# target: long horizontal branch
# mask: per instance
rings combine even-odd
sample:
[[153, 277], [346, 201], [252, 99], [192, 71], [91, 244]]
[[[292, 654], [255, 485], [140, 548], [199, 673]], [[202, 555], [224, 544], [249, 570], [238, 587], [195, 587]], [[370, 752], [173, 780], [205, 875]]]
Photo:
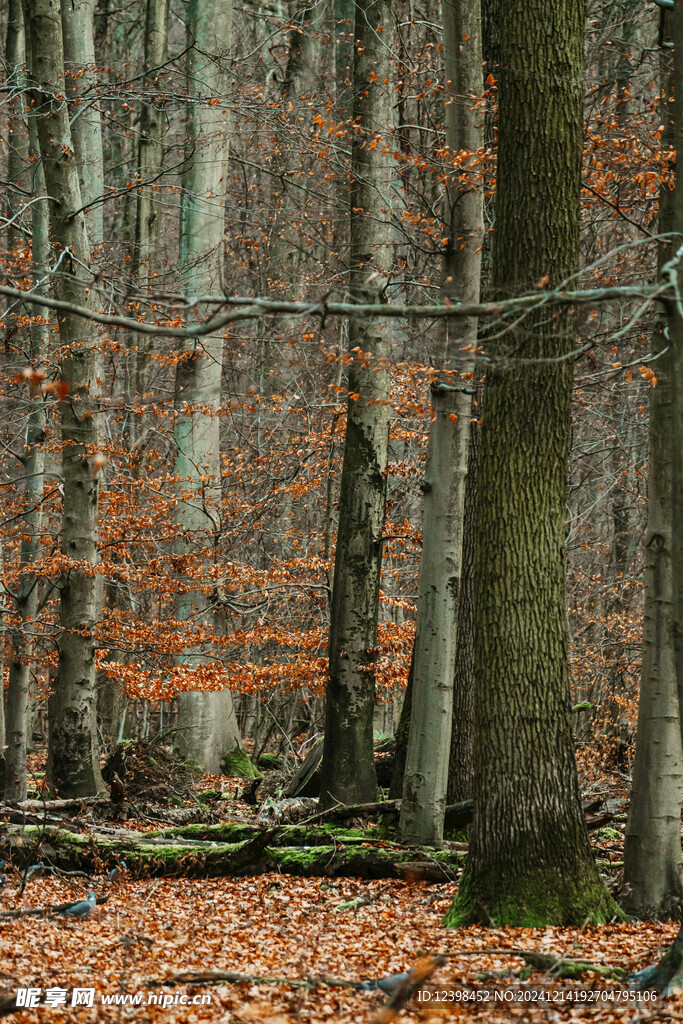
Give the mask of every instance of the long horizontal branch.
[[325, 298], [312, 302], [279, 300], [259, 297], [221, 296], [202, 296], [183, 306], [186, 315], [199, 304], [212, 304], [232, 307], [229, 311], [186, 327], [175, 327], [168, 324], [152, 323], [117, 314], [108, 314], [52, 297], [0, 284], [0, 294], [10, 299], [80, 316], [85, 320], [133, 331], [139, 334], [187, 339], [211, 335], [237, 322], [269, 316], [316, 316], [323, 320], [332, 316], [363, 318], [393, 318], [452, 319], [464, 317], [498, 317], [510, 314], [557, 306], [576, 306], [634, 299], [675, 299], [674, 287], [666, 281], [654, 285], [624, 286], [568, 291], [536, 292], [504, 300], [480, 303], [456, 303], [445, 305], [409, 305], [339, 301], [329, 301]]

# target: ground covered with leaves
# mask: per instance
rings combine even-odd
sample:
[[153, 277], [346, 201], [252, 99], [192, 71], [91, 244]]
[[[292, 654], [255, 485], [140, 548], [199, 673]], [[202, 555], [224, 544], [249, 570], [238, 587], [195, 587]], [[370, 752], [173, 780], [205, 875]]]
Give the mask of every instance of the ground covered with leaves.
[[[0, 1013], [8, 1011], [8, 1000], [21, 988], [29, 1005], [14, 1019], [32, 1021], [240, 1022], [338, 1022], [439, 1021], [470, 1017], [483, 1021], [608, 1021], [683, 1020], [683, 995], [659, 1001], [631, 991], [622, 978], [659, 959], [679, 928], [675, 922], [618, 924], [580, 929], [444, 929], [441, 922], [458, 886], [447, 871], [439, 881], [326, 877], [307, 878], [271, 873], [239, 878], [168, 878], [133, 871], [112, 882], [103, 874], [36, 873], [26, 879], [20, 866], [27, 858], [15, 846], [5, 885], [0, 888]], [[625, 808], [617, 779], [588, 787], [589, 802], [598, 796], [610, 822], [590, 835], [607, 884], [617, 892], [621, 873]], [[264, 809], [237, 798], [244, 781], [206, 776], [195, 778], [184, 809], [220, 821], [258, 821]], [[437, 954], [444, 958], [423, 988], [399, 1011], [387, 1006], [388, 996], [378, 988], [358, 986], [410, 969]], [[92, 889], [101, 901], [88, 920], [70, 920], [49, 909], [83, 898]], [[134, 817], [132, 766], [125, 765], [126, 802], [121, 808], [127, 829], [150, 830], [152, 822]], [[562, 978], [567, 962], [578, 960], [624, 972], [619, 980], [588, 971], [576, 978]], [[555, 965], [533, 963], [518, 954], [525, 951], [554, 956]], [[86, 832], [94, 825], [85, 809], [72, 820], [72, 827]], [[198, 794], [214, 793], [209, 809]]]
[[[452, 884], [310, 879], [270, 875], [234, 880], [148, 880], [94, 883], [99, 895], [110, 895], [87, 921], [69, 921], [56, 916], [8, 918], [1, 922], [0, 984], [5, 991], [23, 987], [47, 989], [66, 989], [66, 1005], [30, 1009], [21, 1014], [24, 1020], [89, 1021], [96, 1020], [270, 1022], [372, 1021], [386, 1000], [383, 993], [320, 984], [313, 988], [267, 983], [164, 985], [176, 972], [223, 969], [261, 978], [284, 977], [305, 982], [308, 977], [368, 981], [411, 968], [421, 952], [444, 953], [449, 961], [434, 974], [426, 990], [431, 999], [416, 996], [400, 1017], [407, 1022], [441, 1020], [472, 1014], [486, 1021], [588, 1019], [592, 1020], [683, 1019], [683, 997], [654, 1003], [624, 999], [624, 984], [587, 974], [577, 981], [555, 981], [537, 970], [524, 982], [515, 977], [525, 965], [521, 958], [494, 950], [536, 950], [623, 968], [629, 973], [658, 958], [677, 930], [674, 924], [623, 924], [581, 929], [444, 929], [440, 923], [456, 889]], [[89, 886], [49, 877], [31, 882], [21, 899], [11, 887], [2, 891], [2, 910], [53, 905], [78, 897]], [[562, 1002], [516, 1002], [526, 990], [543, 988], [564, 998]], [[141, 1005], [102, 1005], [101, 995], [142, 995]], [[70, 1006], [74, 989], [95, 989], [94, 1006]], [[590, 992], [605, 992], [605, 999], [588, 1004], [570, 1001], [569, 992]], [[181, 997], [211, 997], [204, 1005], [181, 1005]]]

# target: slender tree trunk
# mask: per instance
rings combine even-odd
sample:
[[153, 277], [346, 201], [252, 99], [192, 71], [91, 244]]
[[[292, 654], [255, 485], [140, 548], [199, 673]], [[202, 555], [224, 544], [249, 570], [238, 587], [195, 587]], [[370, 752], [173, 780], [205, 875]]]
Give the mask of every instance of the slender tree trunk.
[[[645, 596], [642, 664], [635, 760], [624, 854], [624, 880], [630, 890], [625, 906], [640, 916], [669, 916], [673, 903], [683, 895], [683, 865], [681, 857], [680, 814], [683, 791], [683, 759], [677, 685], [675, 639], [675, 593], [673, 565], [673, 457], [672, 438], [676, 437], [671, 376], [672, 358], [666, 312], [661, 310], [653, 342], [658, 386], [650, 389], [648, 506], [648, 520], [645, 544]], [[673, 230], [674, 193], [665, 184], [660, 188], [659, 234], [669, 233]], [[663, 147], [673, 144], [672, 109], [667, 100], [672, 90], [669, 82], [662, 109], [666, 118]], [[659, 269], [672, 258], [675, 248], [668, 239], [660, 242]]]
[[[98, 763], [95, 714], [95, 629], [98, 617], [97, 552], [98, 478], [92, 459], [98, 449], [98, 411], [93, 328], [69, 312], [59, 317], [60, 343], [62, 347], [61, 374], [61, 409], [63, 500], [62, 551], [66, 566], [60, 589], [59, 659], [56, 686], [49, 705], [48, 778], [53, 789], [63, 796], [91, 795], [104, 790]], [[77, 169], [68, 116], [60, 15], [50, 0], [28, 0], [29, 25], [32, 55], [32, 94], [49, 202], [53, 251], [49, 261], [61, 263], [55, 286], [59, 299], [81, 306], [89, 306], [89, 253]]]
[[[142, 296], [153, 290], [160, 261], [160, 249], [162, 218], [162, 208], [160, 185], [163, 172], [164, 151], [163, 142], [166, 126], [162, 101], [153, 95], [148, 95], [142, 107], [138, 156], [138, 172], [141, 185], [137, 193], [135, 265], [139, 290]], [[166, 59], [168, 28], [168, 0], [147, 0], [146, 8], [144, 69], [151, 79], [145, 83], [150, 89], [162, 73], [159, 69]], [[141, 334], [137, 339], [138, 352], [134, 362], [134, 370], [131, 390], [133, 398], [142, 398], [148, 388], [150, 351], [150, 338]], [[141, 434], [142, 418], [131, 412], [129, 439], [131, 450], [135, 448]]]
[[[188, 110], [188, 149], [190, 155], [183, 178], [183, 201], [181, 217], [181, 273], [184, 290], [189, 295], [202, 295], [223, 289], [225, 194], [228, 169], [229, 129], [227, 98], [229, 94], [232, 0], [222, 0], [210, 7], [200, 0], [190, 0], [188, 11], [188, 50], [187, 80], [190, 103]], [[200, 573], [220, 537], [220, 501], [221, 489], [219, 436], [223, 340], [221, 335], [187, 341], [176, 371], [175, 404], [176, 475], [179, 489], [176, 516], [179, 537], [175, 553], [185, 556], [194, 573]], [[188, 691], [179, 695], [177, 744], [183, 755], [210, 771], [219, 772], [223, 758], [241, 745], [231, 692], [227, 689], [213, 692]], [[179, 590], [176, 599], [176, 618], [214, 630], [220, 614], [200, 589]], [[188, 648], [178, 660], [192, 675], [207, 663], [207, 652], [200, 642], [198, 650]]]
[[[376, 797], [372, 728], [375, 697], [374, 661], [376, 646], [386, 489], [386, 471], [390, 410], [390, 382], [386, 364], [390, 351], [391, 326], [380, 319], [364, 322], [353, 318], [349, 327], [349, 342], [354, 358], [349, 375], [349, 394], [332, 599], [324, 750], [321, 781], [321, 806], [369, 801]], [[391, 271], [392, 249], [391, 201], [392, 163], [394, 14], [390, 0], [356, 3], [353, 122], [361, 127], [353, 133], [352, 180], [350, 200], [350, 290], [361, 301], [381, 302]]]
[[[683, 308], [677, 303], [669, 307], [670, 316], [669, 329], [671, 348], [671, 374], [673, 394], [672, 476], [673, 500], [673, 567], [675, 620], [674, 625], [677, 682], [679, 701], [679, 720], [683, 732]], [[671, 22], [673, 26], [674, 53], [673, 89], [675, 98], [674, 109], [674, 145], [678, 154], [683, 153], [683, 5], [677, 4], [671, 13]], [[683, 230], [683, 187], [680, 158], [677, 163], [674, 203], [674, 229], [679, 235]], [[683, 253], [678, 246], [676, 253], [679, 291], [683, 283]]]
[[[673, 533], [674, 629], [677, 683], [679, 699], [679, 722], [683, 730], [683, 608], [683, 475], [683, 311], [677, 301], [669, 303], [669, 340], [671, 347], [671, 376], [673, 397], [672, 476], [673, 502]], [[674, 144], [679, 154], [683, 151], [683, 3], [674, 4], [670, 20], [673, 32], [674, 54], [673, 90], [675, 99], [674, 108]], [[643, 981], [643, 987], [657, 987], [666, 995], [683, 988], [683, 923], [677, 937], [653, 973]], [[679, 234], [683, 229], [683, 190], [681, 186], [679, 161], [677, 168], [673, 215], [674, 229]], [[681, 247], [676, 240], [675, 262], [671, 268], [677, 275], [679, 292], [683, 284], [683, 266]]]
[[[431, 387], [433, 412], [423, 490], [425, 495], [422, 557], [420, 569], [411, 720], [399, 827], [403, 840], [423, 845], [442, 844], [448, 775], [462, 556], [463, 531], [471, 401], [470, 379], [446, 377]], [[474, 99], [483, 92], [481, 14], [478, 0], [443, 0], [446, 140], [450, 153], [477, 152], [483, 143], [483, 112]], [[472, 181], [465, 188], [447, 188], [449, 222], [445, 227], [449, 240], [445, 262], [444, 295], [465, 302], [479, 302], [482, 246], [483, 242], [483, 190]], [[444, 368], [467, 373], [473, 372], [477, 334], [477, 319], [467, 318], [448, 325]], [[464, 356], [465, 366], [456, 361]]]
[[103, 157], [101, 119], [96, 96], [99, 75], [96, 70], [93, 27], [96, 0], [61, 0], [61, 12], [67, 94], [70, 101], [71, 134], [76, 154], [82, 204], [88, 207], [85, 214], [89, 250], [103, 241], [103, 202], [96, 202], [104, 192]]
[[[7, 167], [7, 190], [3, 213], [10, 223], [7, 240], [8, 248], [23, 241], [27, 234], [22, 229], [23, 219], [20, 212], [31, 197], [28, 176], [29, 167], [28, 162], [29, 148], [28, 135], [22, 112], [26, 101], [25, 96], [21, 93], [7, 101], [6, 112], [7, 124], [5, 140], [8, 148]], [[8, 0], [5, 57], [7, 75], [6, 83], [16, 89], [25, 87], [25, 35], [21, 0]]]
[[[27, 791], [27, 746], [31, 741], [30, 680], [33, 645], [29, 637], [37, 612], [39, 594], [35, 569], [41, 558], [41, 543], [44, 455], [43, 444], [47, 422], [45, 399], [37, 388], [32, 387], [26, 427], [24, 474], [26, 478], [24, 495], [25, 507], [20, 554], [22, 572], [16, 595], [16, 607], [21, 622], [13, 632], [7, 696], [7, 735], [5, 800], [25, 800]], [[32, 274], [34, 291], [46, 290], [42, 280], [47, 273], [49, 262], [49, 221], [47, 201], [34, 202], [31, 208], [32, 236]], [[34, 372], [40, 372], [47, 352], [49, 310], [38, 305], [30, 311], [34, 320], [30, 328], [30, 347], [31, 367]], [[30, 121], [30, 149], [33, 162], [31, 191], [37, 195], [45, 195], [45, 179], [41, 161], [36, 122], [33, 116]], [[41, 316], [46, 323], [35, 322]], [[31, 65], [30, 52], [26, 63]]]
[[458, 626], [453, 691], [453, 707], [446, 805], [471, 799], [473, 790], [473, 754], [475, 667], [474, 628], [476, 594], [474, 581], [476, 536], [476, 509], [481, 441], [481, 427], [474, 423], [470, 432], [470, 440], [463, 529], [462, 563], [458, 615]]
[[[571, 314], [545, 314], [512, 326], [486, 351], [495, 361], [488, 369], [482, 444], [476, 559], [476, 688], [474, 817], [469, 854], [459, 891], [445, 922], [449, 926], [472, 922], [530, 926], [605, 920], [620, 912], [599, 878], [582, 815], [571, 727], [564, 575], [565, 496], [571, 410], [573, 327]], [[583, 113], [583, 35], [585, 11], [581, 0], [559, 0], [551, 6], [538, 0], [511, 0], [500, 9], [499, 134], [493, 288], [501, 298], [532, 289], [542, 278], [554, 289], [578, 267]]]

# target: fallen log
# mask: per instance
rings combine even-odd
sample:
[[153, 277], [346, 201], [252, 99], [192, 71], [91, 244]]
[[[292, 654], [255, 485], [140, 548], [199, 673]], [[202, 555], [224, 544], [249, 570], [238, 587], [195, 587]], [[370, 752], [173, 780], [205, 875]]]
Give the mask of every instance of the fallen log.
[[273, 871], [302, 876], [345, 876], [367, 878], [427, 877], [442, 882], [453, 881], [464, 859], [464, 850], [440, 850], [407, 848], [365, 835], [346, 836], [346, 843], [330, 832], [317, 836], [318, 843], [300, 843], [306, 832], [297, 834], [298, 843], [293, 845], [286, 828], [254, 829], [242, 842], [226, 842], [222, 826], [216, 826], [217, 841], [193, 839], [165, 834], [130, 833], [124, 836], [93, 830], [86, 834], [59, 829], [30, 827], [20, 830], [12, 828], [0, 840], [0, 850], [14, 866], [35, 860], [38, 854], [49, 865], [58, 869], [75, 868], [93, 873], [106, 871], [124, 859], [132, 876], [209, 877], [252, 875]]

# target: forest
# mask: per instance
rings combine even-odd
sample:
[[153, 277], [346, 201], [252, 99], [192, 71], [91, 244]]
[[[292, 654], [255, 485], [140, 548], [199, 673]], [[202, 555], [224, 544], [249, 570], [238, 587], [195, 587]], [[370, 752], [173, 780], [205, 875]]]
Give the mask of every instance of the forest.
[[470, 1016], [489, 1022], [681, 1020], [683, 1003], [683, 190], [676, 191], [676, 153], [683, 139], [683, 0], [152, 0], [3, 0], [0, 24], [0, 681], [0, 1015], [27, 1021], [433, 1022]]

